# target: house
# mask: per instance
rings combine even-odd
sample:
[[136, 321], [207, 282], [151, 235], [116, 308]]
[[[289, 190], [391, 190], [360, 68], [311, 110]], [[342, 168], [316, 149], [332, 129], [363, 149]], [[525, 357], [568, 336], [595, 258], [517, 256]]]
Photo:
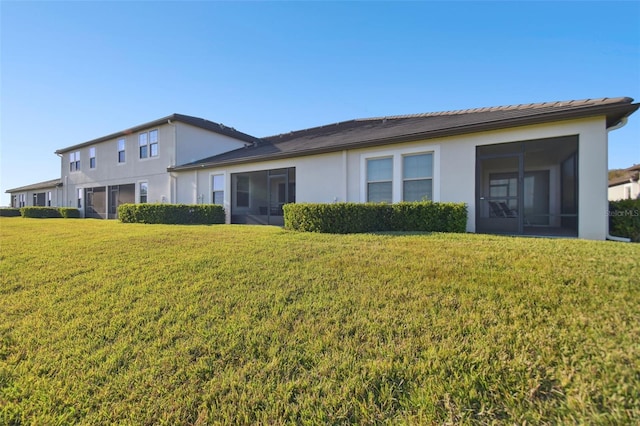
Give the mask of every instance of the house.
[[640, 164], [628, 168], [623, 171], [624, 173], [622, 176], [609, 180], [608, 191], [608, 197], [609, 201], [616, 201], [626, 199], [636, 199], [640, 198]]
[[28, 206], [61, 206], [60, 202], [62, 191], [62, 182], [60, 178], [8, 190], [7, 192], [11, 193], [11, 202], [10, 207], [17, 208]]
[[[84, 217], [103, 218], [116, 218], [118, 206], [123, 203], [175, 203], [177, 198], [175, 175], [166, 171], [169, 166], [191, 162], [203, 157], [233, 150], [255, 142], [256, 138], [220, 124], [192, 116], [175, 114], [125, 130], [55, 151], [61, 159], [62, 200], [65, 206], [79, 207]], [[196, 197], [193, 202], [209, 202]]]
[[640, 106], [630, 98], [603, 98], [575, 101], [553, 102], [352, 120], [261, 138], [257, 138], [206, 120], [176, 114], [117, 133], [56, 151], [62, 158], [62, 203], [80, 207], [85, 217], [116, 217], [118, 204], [125, 202], [216, 203], [224, 205], [228, 223], [283, 224], [283, 204], [294, 202], [392, 202], [422, 200], [465, 203], [470, 207], [466, 231], [518, 235], [566, 236], [600, 240], [607, 238], [607, 166], [608, 132], [621, 127]]

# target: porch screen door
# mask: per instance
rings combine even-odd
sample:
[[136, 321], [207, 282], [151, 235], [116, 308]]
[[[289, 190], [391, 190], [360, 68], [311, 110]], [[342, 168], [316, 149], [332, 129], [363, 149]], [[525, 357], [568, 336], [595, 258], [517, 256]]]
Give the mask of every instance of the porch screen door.
[[477, 158], [476, 177], [476, 221], [477, 233], [522, 234], [522, 222], [521, 218], [523, 210], [522, 201], [523, 161], [523, 154], [513, 155], [480, 156]]

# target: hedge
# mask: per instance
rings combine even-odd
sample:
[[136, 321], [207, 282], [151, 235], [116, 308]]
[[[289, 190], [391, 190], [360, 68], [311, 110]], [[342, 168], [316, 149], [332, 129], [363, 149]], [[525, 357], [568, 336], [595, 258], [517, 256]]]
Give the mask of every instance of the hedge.
[[467, 206], [463, 203], [405, 202], [394, 204], [348, 203], [318, 204], [310, 203], [288, 204], [284, 206], [284, 220], [286, 229], [310, 232], [335, 233], [353, 233], [395, 231], [452, 232], [465, 232], [467, 220]]
[[0, 217], [16, 217], [21, 216], [21, 214], [20, 209], [16, 208], [0, 208]]
[[121, 222], [128, 223], [167, 224], [220, 224], [225, 223], [225, 213], [224, 209], [221, 205], [207, 204], [196, 205], [176, 204], [123, 204], [118, 207], [118, 215]]
[[76, 208], [62, 207], [58, 209], [60, 213], [63, 218], [80, 218], [80, 210]]
[[611, 235], [628, 238], [635, 242], [640, 242], [640, 199], [629, 199], [627, 200], [615, 201], [609, 202], [609, 232]]
[[20, 208], [20, 212], [23, 218], [61, 218], [62, 216], [58, 208], [52, 207], [47, 207], [31, 206], [29, 207], [24, 207]]

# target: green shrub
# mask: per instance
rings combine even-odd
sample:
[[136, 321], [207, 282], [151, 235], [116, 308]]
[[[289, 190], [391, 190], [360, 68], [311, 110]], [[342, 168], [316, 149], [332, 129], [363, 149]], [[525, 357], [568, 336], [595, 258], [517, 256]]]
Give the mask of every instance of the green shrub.
[[61, 214], [58, 208], [52, 207], [47, 207], [31, 206], [29, 207], [24, 207], [20, 208], [20, 212], [23, 217], [28, 218], [62, 218]]
[[628, 238], [635, 242], [640, 242], [640, 199], [633, 200], [629, 199], [627, 200], [615, 201], [609, 202], [609, 232], [611, 235]]
[[208, 204], [196, 205], [174, 204], [121, 204], [118, 209], [119, 220], [124, 223], [170, 224], [220, 224], [225, 223], [225, 214], [224, 209], [221, 205]]
[[62, 208], [58, 208], [60, 215], [64, 218], [80, 218], [80, 212], [78, 208], [60, 207]]
[[466, 205], [461, 203], [404, 202], [395, 204], [349, 203], [319, 204], [311, 203], [290, 204], [284, 205], [284, 220], [286, 229], [310, 232], [339, 233], [352, 233], [396, 231], [455, 232], [464, 232], [466, 228], [467, 216], [467, 210]]
[[427, 201], [428, 202], [403, 202], [392, 205], [393, 211], [393, 230], [398, 231], [452, 232], [464, 233], [466, 229], [467, 219], [467, 206], [463, 203], [439, 203]]
[[0, 217], [16, 217], [21, 216], [20, 209], [16, 208], [0, 208]]

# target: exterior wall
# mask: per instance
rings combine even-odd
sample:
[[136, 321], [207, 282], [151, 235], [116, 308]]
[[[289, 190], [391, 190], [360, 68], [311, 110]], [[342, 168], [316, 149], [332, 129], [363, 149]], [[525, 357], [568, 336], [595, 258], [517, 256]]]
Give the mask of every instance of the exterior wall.
[[50, 207], [62, 207], [62, 188], [56, 187], [48, 187], [46, 188], [34, 189], [11, 193], [11, 207], [19, 207], [20, 197], [23, 196], [25, 201], [24, 206], [34, 206], [34, 194], [44, 194], [44, 206], [49, 206], [48, 201], [48, 195], [51, 194], [51, 200]]
[[[81, 148], [64, 152], [61, 156], [61, 172], [63, 188], [59, 201], [60, 206], [78, 207], [78, 190], [90, 188], [131, 184], [135, 185], [135, 203], [140, 202], [140, 183], [147, 183], [148, 187], [147, 203], [162, 202], [174, 203], [178, 201], [176, 179], [167, 171], [167, 167], [201, 159], [244, 146], [244, 142], [222, 135], [179, 122], [164, 124]], [[158, 129], [158, 155], [154, 157], [139, 158], [138, 134]], [[70, 154], [80, 151], [80, 171], [70, 171]], [[118, 162], [118, 142], [121, 138], [125, 140], [125, 162]], [[96, 151], [96, 168], [90, 169], [90, 150], [93, 146]], [[189, 198], [188, 194], [196, 192], [187, 190], [179, 199]], [[85, 199], [81, 203], [81, 212], [84, 216]]]
[[[605, 196], [607, 185], [607, 133], [604, 116], [589, 119], [569, 120], [555, 123], [527, 126], [510, 129], [367, 148], [289, 159], [173, 173], [177, 182], [178, 203], [211, 202], [211, 175], [222, 173], [225, 177], [225, 208], [229, 214], [231, 188], [230, 174], [236, 173], [296, 166], [296, 202], [332, 202], [339, 201], [366, 202], [366, 187], [365, 164], [368, 157], [392, 156], [396, 162], [405, 154], [428, 152], [433, 152], [433, 201], [468, 203], [468, 215], [467, 232], [476, 232], [476, 212], [476, 146], [578, 135], [578, 237], [587, 239], [604, 240], [607, 234], [607, 200]], [[394, 167], [394, 201], [401, 201], [401, 179], [399, 168]], [[557, 172], [552, 170], [551, 180]], [[551, 198], [558, 198], [552, 193]]]
[[173, 124], [176, 134], [175, 140], [177, 141], [176, 148], [175, 162], [170, 165], [180, 165], [189, 163], [236, 149], [245, 147], [246, 142], [179, 122]]
[[635, 181], [633, 182], [629, 182], [609, 187], [608, 190], [608, 201], [616, 201], [626, 199], [635, 199], [640, 198], [640, 182]]
[[[148, 202], [163, 200], [169, 202], [171, 198], [169, 176], [165, 169], [175, 162], [175, 134], [173, 126], [166, 124], [150, 128], [145, 131], [158, 129], [158, 156], [139, 159], [138, 136], [142, 131], [66, 152], [61, 155], [61, 173], [63, 184], [63, 194], [62, 203], [66, 206], [77, 207], [77, 189], [128, 184], [136, 184], [136, 200], [139, 200], [139, 182], [149, 182]], [[70, 171], [69, 166], [70, 162], [69, 157], [72, 152], [80, 152], [80, 171]], [[118, 142], [122, 137], [125, 141], [125, 162], [118, 162]], [[94, 169], [90, 169], [90, 150], [93, 146], [96, 150], [96, 165]]]
[[245, 164], [216, 168], [211, 168], [171, 173], [174, 177], [177, 195], [177, 203], [193, 204], [206, 203], [212, 203], [212, 181], [214, 175], [223, 175], [225, 184], [224, 197], [224, 207], [227, 214], [227, 223], [230, 223], [231, 201], [231, 175], [237, 173], [260, 171], [292, 167], [296, 167], [296, 202], [319, 202], [326, 203], [346, 200], [345, 195], [345, 178], [342, 153], [331, 153], [280, 160], [267, 161], [253, 164]]

